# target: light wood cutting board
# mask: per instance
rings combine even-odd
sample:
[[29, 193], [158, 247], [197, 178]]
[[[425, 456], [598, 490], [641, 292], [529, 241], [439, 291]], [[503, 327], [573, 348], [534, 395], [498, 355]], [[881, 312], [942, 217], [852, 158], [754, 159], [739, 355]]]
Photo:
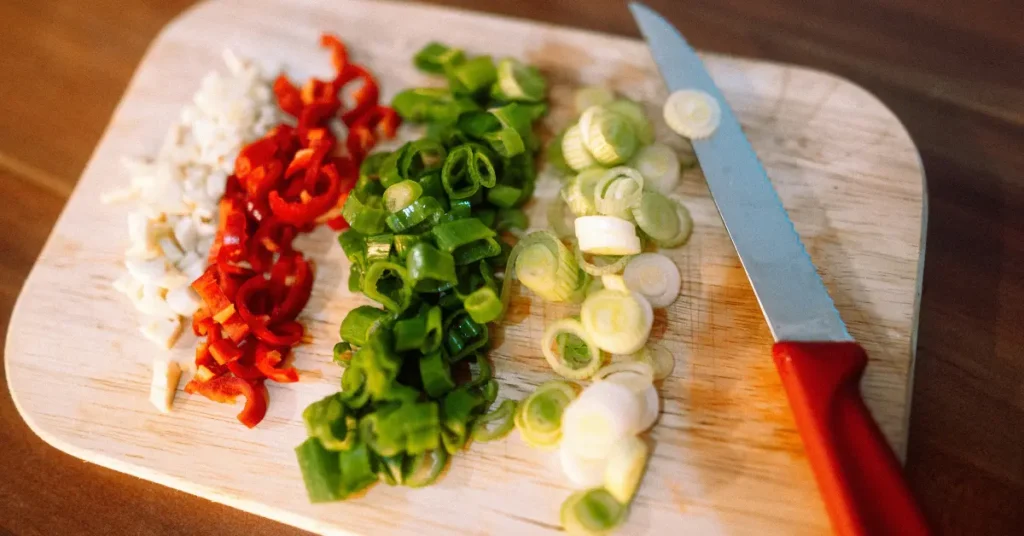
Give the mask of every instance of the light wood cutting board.
[[[308, 505], [292, 449], [306, 437], [299, 414], [307, 404], [337, 389], [340, 371], [329, 359], [339, 323], [349, 309], [366, 301], [346, 292], [347, 265], [331, 231], [322, 228], [299, 245], [316, 259], [319, 269], [313, 297], [302, 318], [313, 336], [296, 354], [303, 382], [270, 388], [272, 402], [266, 421], [250, 432], [235, 421], [236, 408], [179, 393], [172, 415], [159, 415], [147, 402], [150, 360], [160, 352], [139, 334], [131, 305], [111, 289], [126, 246], [126, 206], [101, 206], [99, 195], [127, 181], [117, 162], [122, 155], [154, 155], [165, 131], [208, 70], [218, 68], [224, 47], [284, 69], [296, 79], [330, 75], [328, 54], [316, 46], [322, 30], [336, 31], [379, 77], [387, 100], [401, 88], [431, 83], [411, 67], [410, 58], [427, 40], [440, 39], [474, 53], [517, 56], [540, 66], [553, 81], [551, 128], [565, 125], [571, 89], [580, 83], [606, 83], [628, 96], [645, 101], [655, 118], [666, 93], [644, 45], [638, 41], [533, 23], [408, 4], [343, 0], [227, 0], [200, 4], [174, 21], [157, 38], [136, 74], [24, 288], [13, 315], [6, 348], [7, 376], [15, 403], [32, 429], [55, 447], [92, 462], [317, 532], [420, 534], [533, 534], [557, 532], [559, 504], [569, 493], [552, 454], [527, 448], [517, 436], [461, 453], [440, 483], [423, 491], [378, 486], [361, 499], [326, 505]], [[918, 155], [901, 123], [876, 98], [841, 78], [794, 67], [709, 55], [707, 65], [739, 116], [850, 330], [872, 356], [862, 387], [869, 407], [897, 452], [905, 448], [923, 250], [924, 178]], [[675, 372], [661, 387], [663, 415], [652, 433], [655, 454], [623, 534], [816, 534], [829, 531], [826, 517], [769, 354], [771, 338], [699, 171], [687, 172], [679, 192], [686, 196], [697, 226], [690, 244], [673, 252], [684, 279], [681, 298], [656, 321], [655, 333], [677, 356]], [[536, 344], [546, 322], [566, 312], [522, 297], [517, 322], [507, 325], [493, 354], [504, 397], [519, 398], [552, 375]], [[183, 362], [192, 358], [194, 339], [186, 335], [172, 352]], [[537, 188], [540, 199], [553, 197], [558, 183], [548, 178]], [[545, 226], [544, 201], [532, 209], [533, 225]], [[671, 138], [658, 118], [660, 137]]]

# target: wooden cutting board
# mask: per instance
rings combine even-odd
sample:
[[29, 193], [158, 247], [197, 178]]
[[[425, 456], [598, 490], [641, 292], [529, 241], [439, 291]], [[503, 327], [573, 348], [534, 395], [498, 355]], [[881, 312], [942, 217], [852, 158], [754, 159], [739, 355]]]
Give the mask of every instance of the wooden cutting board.
[[[100, 193], [126, 183], [118, 158], [155, 154], [165, 131], [208, 70], [221, 67], [220, 52], [226, 47], [284, 69], [296, 79], [330, 74], [328, 54], [317, 46], [320, 31], [336, 31], [379, 77], [387, 100], [401, 88], [432, 83], [409, 65], [414, 51], [435, 38], [475, 53], [516, 56], [540, 66], [553, 81], [551, 128], [565, 125], [572, 88], [581, 83], [604, 83], [646, 104], [655, 118], [666, 93], [644, 45], [637, 41], [552, 26], [408, 4], [346, 0], [226, 0], [197, 5], [165, 28], [147, 53], [24, 288], [13, 315], [6, 348], [7, 376], [15, 403], [32, 429], [55, 447], [92, 462], [317, 532], [421, 534], [536, 534], [557, 532], [559, 505], [569, 492], [553, 454], [527, 448], [516, 435], [460, 454], [440, 483], [423, 491], [377, 486], [362, 498], [343, 503], [310, 506], [291, 450], [306, 437], [299, 414], [307, 404], [337, 389], [340, 371], [329, 359], [339, 323], [349, 309], [365, 301], [346, 292], [347, 265], [331, 231], [322, 228], [299, 245], [316, 259], [319, 269], [313, 297], [303, 316], [312, 336], [296, 353], [303, 382], [270, 388], [272, 403], [266, 420], [255, 430], [244, 429], [233, 418], [238, 409], [179, 393], [172, 415], [159, 415], [147, 402], [151, 359], [162, 352], [140, 336], [132, 307], [109, 286], [121, 269], [128, 206], [101, 206]], [[789, 66], [709, 55], [707, 65], [739, 116], [850, 330], [872, 356], [862, 387], [868, 404], [895, 450], [903, 452], [906, 440], [923, 251], [924, 177], [915, 147], [895, 116], [866, 91], [832, 75]], [[771, 338], [699, 171], [691, 171], [680, 186], [697, 223], [691, 243], [673, 253], [684, 279], [681, 298], [656, 321], [655, 334], [676, 354], [676, 371], [661, 387], [663, 415], [651, 434], [654, 456], [623, 534], [819, 534], [829, 526], [769, 353]], [[546, 322], [567, 311], [521, 298], [518, 318], [504, 327], [493, 355], [504, 396], [518, 398], [552, 375], [536, 344]], [[191, 359], [194, 340], [186, 335], [172, 352], [182, 362]], [[558, 183], [546, 177], [537, 189], [539, 198], [552, 198]], [[545, 225], [543, 200], [531, 210], [535, 226]], [[672, 139], [658, 118], [659, 137]]]

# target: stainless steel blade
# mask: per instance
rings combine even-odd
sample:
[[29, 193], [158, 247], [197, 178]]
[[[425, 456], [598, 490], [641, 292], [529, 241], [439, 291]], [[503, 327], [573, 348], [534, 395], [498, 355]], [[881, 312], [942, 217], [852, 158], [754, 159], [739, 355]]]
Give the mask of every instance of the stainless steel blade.
[[713, 135], [706, 139], [691, 141], [715, 202], [776, 341], [844, 341], [852, 339], [777, 194], [734, 114], [696, 53], [673, 26], [643, 4], [632, 2], [630, 8], [650, 48], [653, 57], [670, 91], [696, 89], [706, 92], [716, 99], [722, 108], [721, 123]]

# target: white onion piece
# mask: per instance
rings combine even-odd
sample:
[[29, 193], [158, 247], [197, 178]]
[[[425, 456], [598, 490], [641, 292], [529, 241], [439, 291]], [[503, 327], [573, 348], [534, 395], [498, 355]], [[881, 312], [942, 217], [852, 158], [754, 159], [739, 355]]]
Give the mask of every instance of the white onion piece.
[[140, 329], [143, 335], [155, 343], [166, 348], [171, 348], [182, 332], [182, 324], [179, 317], [173, 316], [174, 317], [158, 318], [152, 319], [143, 325]]
[[721, 109], [716, 99], [704, 91], [696, 90], [680, 90], [672, 93], [666, 101], [663, 111], [665, 122], [674, 131], [681, 136], [692, 139], [700, 139], [708, 137], [717, 129], [721, 118]]
[[189, 286], [185, 285], [169, 290], [165, 297], [166, 302], [169, 308], [177, 314], [182, 316], [189, 317], [195, 314], [201, 304], [201, 300], [197, 293]]
[[601, 459], [606, 457], [615, 443], [624, 437], [633, 434], [641, 422], [643, 407], [638, 398], [625, 386], [610, 382], [595, 382], [581, 393], [579, 397], [567, 406], [562, 419], [563, 445], [580, 457], [591, 459]]
[[151, 381], [150, 402], [158, 409], [165, 414], [169, 412], [179, 383], [182, 371], [178, 363], [170, 360], [158, 358], [153, 361], [153, 375]]
[[559, 457], [563, 473], [575, 489], [586, 489], [599, 486], [603, 483], [606, 472], [607, 460], [586, 458], [577, 454], [563, 442], [559, 449]]
[[634, 224], [626, 220], [609, 216], [585, 216], [575, 219], [575, 231], [580, 250], [586, 253], [602, 255], [629, 255], [638, 253], [642, 250], [640, 240], [636, 233]]
[[168, 268], [166, 260], [160, 257], [150, 259], [143, 259], [129, 258], [125, 260], [125, 265], [129, 273], [136, 279], [144, 284], [155, 284], [161, 281], [168, 272]]
[[642, 253], [631, 258], [624, 271], [623, 277], [628, 288], [643, 295], [648, 299], [653, 307], [666, 307], [675, 301], [678, 296], [681, 286], [681, 277], [677, 265], [670, 259], [663, 255], [655, 253]]

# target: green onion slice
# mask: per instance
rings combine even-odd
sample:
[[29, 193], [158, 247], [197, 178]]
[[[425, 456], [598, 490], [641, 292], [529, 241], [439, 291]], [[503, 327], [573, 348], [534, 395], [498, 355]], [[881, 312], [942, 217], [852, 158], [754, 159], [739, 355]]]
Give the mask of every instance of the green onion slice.
[[422, 71], [434, 74], [443, 74], [447, 66], [461, 64], [465, 59], [464, 53], [461, 49], [453, 48], [438, 42], [430, 42], [414, 56], [413, 61], [414, 65]]
[[406, 458], [406, 463], [403, 464], [403, 469], [408, 468], [404, 471], [403, 484], [411, 488], [419, 488], [433, 484], [441, 474], [449, 459], [449, 453], [444, 448], [437, 448], [418, 454], [411, 458]]
[[426, 280], [442, 281], [453, 284], [457, 282], [454, 257], [450, 253], [441, 251], [426, 242], [420, 242], [411, 247], [407, 256], [405, 266], [409, 277], [414, 284]]
[[363, 292], [370, 298], [380, 303], [388, 310], [394, 312], [402, 312], [411, 304], [414, 282], [410, 277], [405, 267], [391, 262], [378, 261], [370, 265], [363, 274], [362, 282]]
[[675, 210], [680, 222], [680, 228], [678, 234], [670, 239], [662, 241], [655, 241], [658, 246], [664, 248], [673, 248], [683, 246], [689, 239], [693, 230], [693, 221], [690, 212], [682, 202], [676, 199], [676, 203]]
[[562, 155], [569, 167], [577, 171], [581, 171], [587, 168], [597, 165], [597, 161], [584, 144], [581, 129], [579, 125], [573, 125], [567, 129], [562, 139]]
[[583, 328], [599, 349], [610, 353], [627, 354], [635, 352], [642, 348], [648, 339], [653, 322], [653, 310], [649, 302], [638, 293], [625, 293], [607, 289], [589, 295], [582, 305], [580, 315]]
[[634, 101], [626, 99], [620, 99], [604, 105], [604, 109], [616, 113], [626, 118], [630, 123], [637, 137], [640, 144], [647, 145], [653, 143], [655, 138], [653, 125], [649, 119], [642, 105]]
[[543, 77], [536, 68], [524, 64], [513, 58], [505, 58], [499, 61], [497, 68], [497, 82], [495, 86], [497, 90], [497, 96], [503, 100], [534, 102], [543, 100], [546, 90], [546, 83]]
[[656, 241], [669, 241], [680, 235], [682, 221], [677, 209], [678, 204], [656, 191], [648, 191], [643, 193], [639, 203], [632, 208], [632, 215], [641, 230]]
[[560, 514], [562, 526], [570, 535], [585, 535], [590, 536], [609, 533], [624, 521], [626, 514], [626, 506], [616, 500], [614, 496], [603, 488], [595, 488], [590, 490], [573, 493], [563, 504]]
[[424, 222], [435, 223], [442, 213], [442, 207], [434, 197], [420, 197], [404, 208], [397, 211], [386, 217], [387, 226], [396, 233], [405, 232]]
[[552, 448], [560, 441], [562, 432], [561, 427], [563, 411], [577, 397], [577, 389], [575, 385], [561, 380], [555, 380], [544, 383], [520, 403], [514, 417], [514, 423], [524, 441], [529, 445], [540, 448]]
[[550, 231], [536, 231], [521, 240], [516, 246], [518, 253], [514, 261], [515, 276], [521, 283], [546, 301], [557, 302], [569, 301], [579, 284], [579, 268], [571, 251]]
[[[565, 378], [575, 380], [587, 379], [600, 369], [602, 362], [601, 352], [593, 339], [578, 320], [568, 318], [552, 323], [546, 328], [542, 338], [542, 353], [549, 364], [556, 373]], [[586, 355], [579, 351], [571, 352], [566, 349], [581, 346], [586, 348]]]
[[637, 170], [644, 178], [646, 187], [665, 194], [671, 193], [675, 189], [679, 182], [681, 174], [681, 166], [679, 157], [673, 149], [661, 143], [654, 143], [639, 150], [634, 156], [629, 165]]
[[633, 216], [631, 210], [641, 203], [644, 186], [644, 180], [642, 175], [632, 168], [621, 166], [606, 171], [597, 182], [594, 187], [594, 203], [598, 212], [605, 215], [617, 217], [621, 219], [630, 220]]
[[504, 401], [494, 410], [478, 418], [474, 423], [471, 435], [474, 441], [485, 442], [497, 440], [506, 436], [514, 427], [514, 416], [518, 407], [516, 401], [508, 399]]
[[588, 261], [581, 250], [577, 248], [575, 250], [575, 256], [578, 264], [584, 272], [595, 277], [599, 277], [610, 274], [620, 273], [624, 270], [633, 255], [625, 255], [616, 257], [602, 256], [596, 256], [593, 260], [604, 259], [608, 261], [603, 264]]
[[500, 299], [492, 288], [485, 286], [478, 289], [467, 296], [464, 301], [464, 306], [466, 311], [474, 321], [480, 324], [484, 324], [497, 320], [502, 315], [502, 307]]
[[604, 168], [594, 167], [581, 171], [566, 183], [561, 192], [562, 197], [573, 214], [577, 216], [589, 216], [598, 214], [594, 196], [597, 185], [606, 176], [607, 172]]
[[379, 234], [385, 231], [385, 221], [388, 217], [388, 213], [384, 209], [372, 206], [363, 202], [355, 195], [350, 195], [346, 201], [342, 209], [342, 215], [351, 228], [365, 235], [374, 235]]
[[342, 340], [356, 347], [364, 346], [368, 342], [371, 332], [391, 316], [385, 311], [368, 305], [363, 305], [350, 310], [342, 321], [340, 328], [340, 335]]
[[438, 398], [455, 388], [456, 384], [452, 378], [450, 371], [450, 365], [443, 357], [441, 351], [437, 351], [420, 357], [420, 373], [424, 388], [428, 395], [432, 398]]
[[581, 114], [588, 109], [594, 106], [602, 106], [610, 103], [615, 100], [615, 95], [610, 89], [600, 86], [589, 86], [578, 89], [573, 95], [574, 106], [577, 114]]
[[620, 114], [610, 112], [601, 106], [595, 106], [586, 110], [581, 116], [578, 124], [582, 141], [588, 151], [598, 163], [606, 166], [620, 164], [628, 160], [634, 153], [639, 145], [638, 138], [629, 120]]
[[383, 196], [385, 206], [388, 211], [394, 213], [407, 207], [419, 198], [423, 192], [422, 186], [417, 182], [406, 179], [387, 188], [384, 193]]

